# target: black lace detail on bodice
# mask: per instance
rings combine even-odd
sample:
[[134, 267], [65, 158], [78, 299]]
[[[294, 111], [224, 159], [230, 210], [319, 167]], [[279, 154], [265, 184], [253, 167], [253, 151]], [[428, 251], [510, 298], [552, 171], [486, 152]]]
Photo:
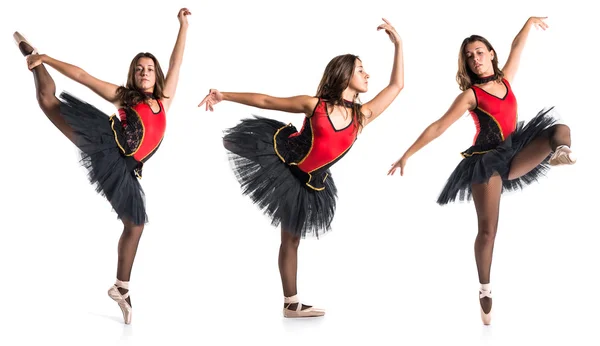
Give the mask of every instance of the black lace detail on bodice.
[[473, 146], [462, 152], [461, 155], [465, 157], [477, 154], [482, 154], [499, 146], [504, 140], [502, 137], [502, 132], [500, 127], [492, 117], [478, 108], [474, 111], [477, 116], [479, 124], [479, 132], [477, 137]]
[[494, 119], [489, 115], [478, 109], [475, 112], [479, 121], [480, 129], [477, 139], [476, 137], [475, 145], [485, 146], [490, 145], [499, 145], [503, 141], [501, 129]]
[[144, 133], [144, 129], [143, 124], [137, 112], [130, 108], [125, 108], [126, 119], [125, 124], [123, 127], [126, 145], [132, 153], [136, 151], [140, 146], [143, 138]]
[[287, 126], [279, 131], [276, 137], [276, 141], [278, 154], [282, 157], [287, 164], [297, 163], [307, 156], [312, 146], [312, 129], [310, 124], [310, 120], [307, 116], [304, 121], [304, 128], [301, 133], [292, 137], [288, 137], [292, 134], [296, 132], [296, 128], [293, 126]]

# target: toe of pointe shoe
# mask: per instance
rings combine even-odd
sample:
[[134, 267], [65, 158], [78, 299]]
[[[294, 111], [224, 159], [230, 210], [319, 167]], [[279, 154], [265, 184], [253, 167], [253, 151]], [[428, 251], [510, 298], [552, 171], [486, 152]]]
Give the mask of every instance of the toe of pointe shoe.
[[33, 50], [31, 54], [38, 54], [38, 52], [36, 48], [20, 33], [17, 31], [16, 30], [13, 34], [13, 38], [16, 45], [19, 47], [21, 42], [24, 42], [30, 46]]
[[491, 317], [492, 312], [491, 310], [488, 314], [484, 313], [483, 309], [480, 309], [481, 317], [481, 319], [484, 325], [489, 325], [491, 324], [491, 320], [492, 316]]

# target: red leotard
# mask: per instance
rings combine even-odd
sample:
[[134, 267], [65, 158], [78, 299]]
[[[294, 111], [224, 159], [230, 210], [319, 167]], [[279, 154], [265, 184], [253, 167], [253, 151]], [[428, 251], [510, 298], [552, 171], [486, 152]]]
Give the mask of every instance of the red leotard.
[[476, 133], [473, 142], [473, 146], [488, 147], [494, 146], [499, 144], [503, 141], [515, 130], [517, 122], [517, 102], [509, 83], [505, 78], [502, 81], [507, 90], [504, 97], [500, 98], [491, 94], [476, 86], [472, 86], [472, 89], [475, 94], [477, 105], [475, 109], [469, 111], [475, 123], [476, 129]]
[[[128, 155], [133, 157], [140, 162], [145, 162], [157, 150], [163, 139], [166, 127], [166, 116], [162, 102], [157, 100], [160, 109], [158, 113], [154, 113], [151, 107], [146, 102], [141, 102], [132, 107], [133, 112], [126, 112], [124, 108], [119, 109], [119, 116], [124, 129], [128, 145], [132, 153]], [[135, 119], [130, 118], [135, 115]]]
[[291, 124], [279, 129], [275, 135], [275, 150], [281, 159], [291, 167], [293, 172], [310, 187], [316, 190], [324, 189], [323, 183], [327, 177], [326, 171], [336, 162], [347, 153], [357, 138], [357, 128], [355, 119], [343, 129], [335, 129], [327, 111], [326, 101], [319, 100], [311, 116], [305, 118], [302, 128], [299, 132], [290, 133], [284, 130], [291, 129]]

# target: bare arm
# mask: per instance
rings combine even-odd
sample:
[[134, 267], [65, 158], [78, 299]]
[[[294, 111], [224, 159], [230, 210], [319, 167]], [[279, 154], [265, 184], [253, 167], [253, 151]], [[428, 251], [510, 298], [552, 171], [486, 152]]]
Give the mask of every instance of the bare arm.
[[522, 53], [524, 49], [531, 27], [534, 26], [541, 28], [544, 30], [549, 26], [542, 20], [548, 17], [530, 17], [514, 39], [511, 46], [511, 50], [507, 61], [502, 70], [506, 79], [511, 83], [513, 80], [519, 66]]
[[187, 16], [192, 14], [187, 8], [182, 8], [177, 15], [180, 22], [180, 27], [174, 48], [171, 55], [167, 74], [165, 78], [165, 84], [164, 93], [168, 98], [162, 100], [166, 112], [167, 112], [174, 97], [179, 79], [180, 69], [182, 63], [186, 40], [188, 25]]
[[116, 108], [120, 107], [120, 102], [117, 97], [116, 93], [118, 86], [114, 84], [100, 80], [92, 76], [81, 68], [53, 58], [44, 54], [42, 55], [30, 55], [28, 59], [29, 68], [32, 68], [42, 63], [47, 64], [62, 74], [71, 79], [87, 87], [104, 99], [114, 104]]
[[404, 86], [404, 75], [403, 52], [402, 42], [401, 39], [395, 30], [386, 19], [383, 20], [387, 23], [378, 27], [378, 30], [384, 29], [389, 36], [395, 47], [394, 56], [394, 61], [390, 81], [390, 83], [370, 101], [364, 104], [362, 107], [363, 112], [368, 116], [366, 120], [365, 126], [382, 114], [398, 95]]
[[468, 110], [474, 108], [476, 100], [472, 90], [469, 89], [459, 94], [445, 114], [439, 119], [429, 125], [411, 147], [405, 153], [406, 158], [410, 157], [429, 143], [440, 136], [455, 122]]
[[469, 109], [473, 109], [476, 105], [476, 100], [472, 90], [468, 89], [460, 94], [454, 101], [446, 113], [440, 118], [428, 126], [397, 162], [393, 164], [388, 174], [392, 175], [397, 168], [401, 168], [401, 175], [403, 175], [403, 168], [409, 158], [432, 141], [440, 136]]
[[310, 116], [317, 104], [318, 98], [310, 96], [304, 95], [283, 98], [281, 97], [274, 97], [269, 95], [257, 93], [223, 92], [213, 89], [211, 89], [209, 93], [198, 106], [202, 106], [206, 102], [206, 110], [213, 111], [213, 106], [220, 101], [228, 101], [242, 104], [263, 109], [274, 110], [292, 113], [303, 113]]

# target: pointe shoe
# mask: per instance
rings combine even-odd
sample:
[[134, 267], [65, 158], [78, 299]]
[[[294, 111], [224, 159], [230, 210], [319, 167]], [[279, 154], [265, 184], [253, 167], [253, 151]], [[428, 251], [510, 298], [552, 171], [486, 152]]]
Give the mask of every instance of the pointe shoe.
[[[479, 299], [485, 298], [486, 297], [491, 299], [492, 297], [490, 284], [481, 284], [481, 286], [479, 292]], [[482, 321], [484, 325], [490, 325], [492, 316], [491, 317], [492, 312], [491, 308], [489, 312], [489, 313], [486, 314], [480, 304], [480, 313]]]
[[565, 145], [560, 145], [562, 146], [558, 146], [549, 160], [549, 164], [552, 166], [563, 165], [570, 165], [574, 164], [577, 160], [573, 152], [569, 147]]
[[123, 295], [122, 295], [118, 289], [119, 288], [125, 289], [129, 290], [129, 282], [121, 281], [117, 279], [114, 285], [108, 290], [108, 294], [110, 298], [117, 302], [122, 311], [124, 322], [126, 324], [130, 324], [132, 316], [132, 308], [126, 300], [129, 296], [129, 291]]
[[27, 44], [32, 47], [33, 50], [31, 54], [39, 54], [37, 49], [26, 39], [23, 35], [16, 31], [13, 35], [14, 40], [18, 48], [19, 47], [20, 49], [20, 44], [21, 42], [25, 42]]
[[[289, 318], [315, 317], [323, 316], [325, 314], [325, 310], [312, 307], [302, 310], [302, 305], [299, 301], [297, 295], [290, 297], [284, 297], [284, 301], [285, 305], [283, 312], [284, 317]], [[295, 310], [289, 309], [289, 306], [293, 304], [298, 304]]]

